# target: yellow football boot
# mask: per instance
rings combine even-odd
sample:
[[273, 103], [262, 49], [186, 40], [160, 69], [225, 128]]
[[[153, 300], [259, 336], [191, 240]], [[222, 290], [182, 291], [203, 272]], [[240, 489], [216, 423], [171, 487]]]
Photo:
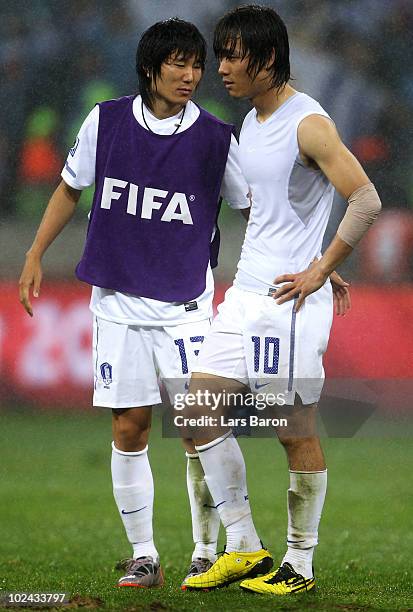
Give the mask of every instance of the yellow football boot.
[[252, 579], [243, 580], [240, 585], [241, 589], [251, 592], [280, 596], [309, 591], [315, 587], [315, 577], [307, 579], [296, 572], [290, 564], [286, 562], [280, 566], [277, 570], [260, 577]]
[[263, 549], [255, 552], [224, 552], [212, 566], [209, 570], [200, 574], [186, 578], [181, 586], [182, 590], [191, 590], [195, 589], [208, 590], [222, 587], [246, 577], [255, 577], [269, 571], [273, 565], [273, 559], [267, 550]]

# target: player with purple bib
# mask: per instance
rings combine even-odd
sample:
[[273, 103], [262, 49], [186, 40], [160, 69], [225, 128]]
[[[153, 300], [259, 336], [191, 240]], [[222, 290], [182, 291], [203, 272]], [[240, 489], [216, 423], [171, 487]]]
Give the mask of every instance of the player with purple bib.
[[[195, 26], [176, 18], [154, 24], [143, 35], [138, 45], [136, 63], [140, 94], [100, 103], [93, 108], [84, 122], [62, 172], [62, 181], [52, 196], [32, 246], [28, 251], [20, 282], [20, 299], [28, 314], [34, 315], [28, 292], [38, 297], [42, 276], [41, 259], [46, 250], [71, 218], [83, 188], [96, 184], [84, 252], [76, 271], [78, 278], [92, 285], [94, 392], [93, 405], [112, 409], [113, 436], [112, 451], [112, 476], [114, 496], [129, 541], [133, 549], [132, 557], [119, 564], [124, 573], [117, 586], [146, 587], [161, 586], [163, 577], [152, 529], [154, 486], [147, 452], [152, 406], [161, 402], [157, 373], [163, 378], [169, 394], [177, 391], [176, 384], [184, 389], [212, 317], [213, 280], [211, 267], [216, 259], [219, 239], [216, 223], [222, 196], [236, 209], [249, 209], [248, 188], [238, 165], [238, 146], [231, 127], [190, 101], [205, 70], [206, 43]], [[204, 478], [202, 467], [194, 447], [187, 442], [187, 483], [192, 515], [194, 550], [188, 576], [207, 570], [215, 560], [219, 518]]]

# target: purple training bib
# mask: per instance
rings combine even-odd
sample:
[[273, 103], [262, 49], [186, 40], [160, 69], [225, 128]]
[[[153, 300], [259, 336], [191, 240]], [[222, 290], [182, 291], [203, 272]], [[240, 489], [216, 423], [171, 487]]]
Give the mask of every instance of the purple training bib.
[[200, 108], [200, 115], [193, 125], [181, 133], [166, 136], [153, 133], [143, 128], [134, 117], [132, 108], [134, 97], [129, 96], [99, 104], [100, 110], [97, 146], [95, 191], [83, 256], [76, 269], [77, 278], [96, 286], [168, 302], [185, 302], [198, 296], [205, 290], [206, 272], [211, 253], [211, 238], [218, 211], [219, 196], [231, 139], [232, 127]]

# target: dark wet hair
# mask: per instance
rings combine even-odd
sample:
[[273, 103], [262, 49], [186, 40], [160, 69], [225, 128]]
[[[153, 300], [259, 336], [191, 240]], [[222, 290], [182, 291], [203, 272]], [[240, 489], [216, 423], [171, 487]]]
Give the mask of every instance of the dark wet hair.
[[275, 58], [269, 69], [271, 75], [271, 87], [279, 89], [289, 81], [290, 77], [289, 44], [287, 29], [282, 19], [272, 8], [256, 5], [244, 5], [236, 8], [225, 14], [216, 25], [214, 36], [214, 51], [218, 60], [231, 57], [239, 40], [242, 59], [248, 56], [248, 74], [253, 78], [270, 63], [273, 53]]
[[206, 56], [206, 41], [195, 25], [178, 18], [172, 18], [153, 25], [144, 32], [139, 42], [136, 54], [136, 70], [138, 78], [139, 91], [146, 106], [152, 109], [153, 93], [151, 87], [152, 77], [155, 81], [160, 76], [162, 63], [175, 53], [185, 59], [195, 56], [195, 60], [200, 63], [202, 72], [205, 68]]

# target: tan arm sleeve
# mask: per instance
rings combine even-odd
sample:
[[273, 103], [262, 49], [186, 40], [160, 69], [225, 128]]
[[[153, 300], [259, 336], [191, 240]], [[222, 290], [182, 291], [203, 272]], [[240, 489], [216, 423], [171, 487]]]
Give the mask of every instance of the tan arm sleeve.
[[337, 233], [340, 238], [350, 246], [354, 248], [364, 235], [377, 217], [381, 209], [381, 202], [375, 187], [371, 182], [355, 190], [348, 198], [348, 207], [344, 216], [338, 228]]

